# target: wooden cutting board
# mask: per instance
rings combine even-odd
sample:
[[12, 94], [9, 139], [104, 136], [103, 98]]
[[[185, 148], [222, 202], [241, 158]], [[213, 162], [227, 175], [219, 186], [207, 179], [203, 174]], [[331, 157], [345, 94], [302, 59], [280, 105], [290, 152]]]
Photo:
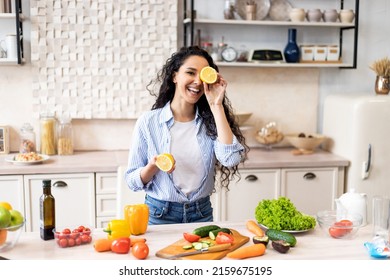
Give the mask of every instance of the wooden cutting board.
[[[185, 260], [216, 260], [221, 259], [226, 256], [227, 253], [236, 249], [240, 247], [249, 241], [249, 237], [241, 235], [239, 232], [233, 229], [230, 229], [234, 237], [234, 241], [230, 249], [224, 251], [200, 254], [178, 258]], [[189, 242], [184, 239], [180, 239], [172, 244], [156, 252], [156, 256], [162, 258], [170, 258], [175, 255], [187, 252], [194, 251], [194, 249], [186, 250], [182, 246], [190, 244]], [[210, 240], [210, 238], [203, 238], [200, 240]]]

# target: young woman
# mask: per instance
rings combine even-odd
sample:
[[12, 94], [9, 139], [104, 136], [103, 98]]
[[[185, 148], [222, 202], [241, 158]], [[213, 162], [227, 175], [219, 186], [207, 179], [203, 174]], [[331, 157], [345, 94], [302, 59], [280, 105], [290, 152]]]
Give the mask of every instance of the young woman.
[[[200, 71], [207, 65], [219, 70], [207, 52], [198, 47], [189, 47], [181, 49], [170, 57], [157, 76], [147, 87], [150, 93], [156, 97], [156, 101], [151, 110], [140, 116], [135, 125], [132, 142], [129, 153], [128, 167], [125, 177], [128, 187], [134, 191], [146, 191], [145, 203], [149, 206], [149, 224], [158, 224], [214, 221], [210, 197], [214, 189], [216, 171], [219, 170], [221, 186], [227, 187], [231, 178], [238, 175], [238, 165], [244, 160], [249, 149], [234, 117], [230, 102], [225, 95], [227, 84], [226, 80], [219, 74], [217, 82], [213, 84], [203, 83], [200, 79]], [[172, 154], [176, 162], [174, 170], [168, 173], [160, 170], [156, 165], [156, 156], [163, 153], [168, 153]], [[155, 84], [160, 86], [158, 93], [154, 93], [152, 89]]]

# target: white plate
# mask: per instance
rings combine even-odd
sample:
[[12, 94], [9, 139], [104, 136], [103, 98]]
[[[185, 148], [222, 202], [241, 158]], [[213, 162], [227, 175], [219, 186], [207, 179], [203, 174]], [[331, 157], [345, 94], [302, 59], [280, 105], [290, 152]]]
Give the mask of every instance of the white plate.
[[269, 16], [272, 20], [277, 21], [286, 21], [290, 20], [290, 12], [292, 8], [292, 5], [286, 0], [271, 0], [271, 6], [269, 10]]
[[[271, 5], [270, 0], [255, 0], [253, 1], [256, 5], [256, 20], [263, 20], [268, 14]], [[238, 14], [241, 18], [245, 20], [246, 18], [246, 7], [248, 0], [236, 0], [236, 10]]]
[[15, 165], [29, 165], [38, 164], [43, 162], [49, 159], [49, 156], [40, 154], [37, 154], [43, 158], [41, 160], [29, 161], [19, 161], [15, 160], [15, 156], [10, 158], [6, 158], [5, 161], [11, 163]]
[[[299, 230], [281, 230], [281, 231], [289, 233], [300, 233], [307, 232], [313, 229], [314, 228], [309, 228], [311, 229]], [[259, 224], [262, 228], [267, 229], [268, 229], [268, 227], [262, 224]]]

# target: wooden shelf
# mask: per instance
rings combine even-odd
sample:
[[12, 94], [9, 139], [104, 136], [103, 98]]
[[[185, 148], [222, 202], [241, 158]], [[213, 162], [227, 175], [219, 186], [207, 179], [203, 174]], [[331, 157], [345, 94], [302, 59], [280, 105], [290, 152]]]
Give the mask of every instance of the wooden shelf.
[[273, 68], [279, 68], [283, 67], [288, 68], [340, 68], [340, 67], [344, 68], [344, 67], [348, 68], [353, 66], [353, 64], [344, 63], [338, 62], [308, 62], [302, 63], [304, 62], [297, 63], [275, 62], [216, 62], [216, 64], [220, 67], [259, 67], [266, 68], [264, 67]]

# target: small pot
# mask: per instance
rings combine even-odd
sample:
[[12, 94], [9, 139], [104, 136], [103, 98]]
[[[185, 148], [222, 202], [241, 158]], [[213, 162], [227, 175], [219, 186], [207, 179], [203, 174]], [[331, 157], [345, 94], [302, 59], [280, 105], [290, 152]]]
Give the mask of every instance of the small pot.
[[338, 20], [339, 16], [339, 15], [336, 9], [328, 9], [323, 12], [323, 20], [326, 22], [336, 22]]
[[293, 22], [301, 22], [305, 20], [305, 10], [301, 8], [292, 8], [290, 12], [290, 20]]
[[321, 13], [320, 9], [309, 9], [306, 14], [306, 17], [308, 21], [313, 22], [317, 22], [321, 21], [322, 15], [322, 11]]
[[352, 23], [354, 19], [355, 15], [353, 11], [354, 10], [348, 9], [342, 9], [339, 14], [340, 20], [343, 23]]

